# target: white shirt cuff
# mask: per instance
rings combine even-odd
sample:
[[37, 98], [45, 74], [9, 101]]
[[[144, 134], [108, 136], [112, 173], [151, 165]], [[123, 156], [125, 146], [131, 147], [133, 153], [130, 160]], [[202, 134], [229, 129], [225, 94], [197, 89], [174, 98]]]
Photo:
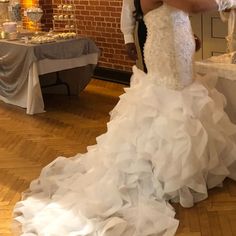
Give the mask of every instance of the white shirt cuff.
[[134, 38], [133, 34], [128, 34], [124, 35], [124, 38], [125, 44], [132, 43], [134, 43]]

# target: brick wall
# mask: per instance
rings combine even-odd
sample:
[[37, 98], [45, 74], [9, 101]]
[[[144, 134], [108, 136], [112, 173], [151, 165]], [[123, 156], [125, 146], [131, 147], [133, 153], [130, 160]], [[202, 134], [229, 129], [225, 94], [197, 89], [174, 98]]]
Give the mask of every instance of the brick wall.
[[51, 28], [53, 27], [52, 21], [53, 15], [53, 9], [52, 0], [37, 0], [39, 1], [39, 5], [40, 5], [44, 12], [44, 14], [42, 18], [42, 22], [41, 20], [43, 30], [47, 31]]
[[115, 69], [129, 71], [131, 66], [135, 63], [129, 61], [127, 57], [124, 48], [123, 34], [120, 31], [120, 17], [122, 2], [122, 0], [81, 0], [77, 2], [77, 17], [78, 33], [81, 35], [86, 35], [94, 39], [98, 47], [102, 49], [102, 53], [99, 64], [101, 67], [105, 67]]
[[[76, 16], [78, 31], [79, 35], [86, 36], [92, 38], [96, 42], [97, 46], [101, 49], [102, 53], [99, 62], [99, 66], [106, 68], [119, 70], [124, 71], [130, 71], [131, 67], [135, 62], [128, 60], [124, 47], [123, 35], [120, 31], [120, 17], [122, 2], [122, 0], [75, 0], [76, 8]], [[47, 30], [52, 27], [52, 10], [53, 12], [52, 0], [33, 0], [34, 2], [39, 1], [39, 3], [43, 9], [45, 14], [43, 20], [42, 18], [43, 28]], [[23, 6], [29, 5], [32, 0], [22, 0], [24, 2]], [[58, 0], [58, 4], [62, 2]]]

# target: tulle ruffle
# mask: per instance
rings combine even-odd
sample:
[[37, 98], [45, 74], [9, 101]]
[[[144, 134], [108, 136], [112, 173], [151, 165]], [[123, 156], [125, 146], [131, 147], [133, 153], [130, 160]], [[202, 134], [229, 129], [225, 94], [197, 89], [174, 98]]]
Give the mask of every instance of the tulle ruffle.
[[16, 221], [20, 222], [24, 236], [38, 235], [43, 236], [152, 236], [169, 236], [174, 235], [179, 223], [174, 217], [175, 213], [168, 200], [179, 202], [185, 207], [191, 207], [194, 203], [207, 198], [207, 189], [220, 185], [226, 176], [236, 179], [236, 148], [235, 141], [236, 127], [230, 121], [224, 111], [225, 101], [224, 96], [214, 89], [208, 90], [198, 80], [181, 90], [172, 90], [156, 83], [157, 78], [152, 77], [142, 72], [135, 67], [130, 88], [125, 89], [125, 93], [120, 97], [120, 101], [111, 113], [111, 119], [107, 126], [109, 131], [97, 138], [97, 145], [88, 147], [88, 152], [84, 154], [79, 154], [72, 158], [59, 157], [43, 169], [39, 178], [31, 183], [29, 191], [25, 193], [24, 199], [16, 205], [14, 213]]

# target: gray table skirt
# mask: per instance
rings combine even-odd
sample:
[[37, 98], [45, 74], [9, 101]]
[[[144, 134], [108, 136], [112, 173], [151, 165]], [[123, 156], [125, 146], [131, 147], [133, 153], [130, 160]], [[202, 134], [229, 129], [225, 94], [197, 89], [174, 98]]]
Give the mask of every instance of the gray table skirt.
[[95, 44], [91, 39], [85, 38], [77, 38], [79, 39], [74, 39], [55, 42], [43, 44], [36, 45], [30, 44], [25, 44], [18, 42], [12, 42], [0, 40], [0, 95], [4, 97], [9, 98], [14, 97], [21, 89], [28, 77], [28, 73], [30, 68], [34, 62], [45, 59], [66, 59], [77, 58], [81, 56], [93, 53], [99, 53], [99, 50]]

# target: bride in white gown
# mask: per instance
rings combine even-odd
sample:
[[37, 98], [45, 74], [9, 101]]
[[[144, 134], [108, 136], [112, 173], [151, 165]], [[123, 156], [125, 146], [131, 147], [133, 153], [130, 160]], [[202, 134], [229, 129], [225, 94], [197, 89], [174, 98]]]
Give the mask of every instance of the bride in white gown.
[[[197, 80], [193, 80], [193, 57], [195, 46], [188, 14], [183, 11], [167, 5], [168, 0], [164, 0], [164, 5], [148, 12], [144, 17], [148, 30], [148, 35], [145, 47], [145, 60], [148, 70], [146, 74], [134, 67], [131, 85], [120, 98], [119, 102], [111, 113], [111, 119], [107, 125], [108, 129], [106, 133], [97, 138], [97, 144], [88, 148], [88, 152], [71, 158], [59, 157], [43, 169], [38, 179], [31, 183], [29, 191], [24, 194], [24, 199], [16, 204], [14, 211], [15, 220], [21, 224], [21, 235], [28, 236], [155, 236], [163, 235], [168, 236], [174, 235], [178, 226], [178, 221], [174, 217], [175, 213], [169, 201], [179, 202], [183, 207], [191, 207], [194, 203], [207, 198], [207, 189], [220, 185], [227, 176], [236, 179], [236, 145], [235, 140], [236, 126], [232, 124], [224, 111], [225, 100], [223, 95], [213, 89], [209, 90]], [[220, 8], [226, 8], [231, 1], [222, 1], [218, 3]]]

